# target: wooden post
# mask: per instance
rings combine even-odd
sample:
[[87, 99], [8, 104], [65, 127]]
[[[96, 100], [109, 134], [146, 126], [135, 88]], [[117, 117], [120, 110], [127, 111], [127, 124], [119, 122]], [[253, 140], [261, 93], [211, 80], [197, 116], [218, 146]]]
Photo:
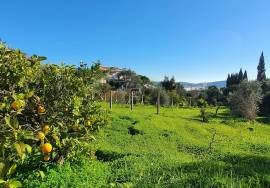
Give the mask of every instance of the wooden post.
[[116, 90], [114, 97], [115, 95], [115, 102], [117, 105], [118, 101], [118, 94]]
[[141, 99], [141, 104], [144, 104], [144, 94], [142, 94]]
[[128, 93], [128, 104], [132, 103], [131, 102], [131, 96], [129, 91]]
[[131, 105], [130, 103], [131, 107], [131, 111], [133, 111], [133, 104], [134, 100], [133, 102], [134, 95], [134, 92], [132, 90], [131, 92]]
[[171, 103], [171, 107], [175, 106], [174, 105], [173, 97], [172, 96]]
[[157, 101], [156, 105], [157, 103], [157, 114], [161, 113], [160, 112], [160, 91], [158, 91]]
[[110, 110], [112, 110], [112, 91], [110, 89]]
[[189, 107], [191, 107], [191, 97], [189, 97]]
[[104, 101], [107, 102], [106, 93], [105, 91], [104, 97]]

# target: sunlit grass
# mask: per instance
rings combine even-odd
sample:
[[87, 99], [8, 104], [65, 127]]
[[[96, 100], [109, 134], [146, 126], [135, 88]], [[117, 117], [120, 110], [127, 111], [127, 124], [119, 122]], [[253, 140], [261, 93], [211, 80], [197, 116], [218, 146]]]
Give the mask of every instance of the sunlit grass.
[[[103, 182], [89, 183], [88, 187], [104, 185], [110, 187], [197, 187], [265, 187], [270, 186], [270, 125], [256, 122], [247, 122], [233, 118], [227, 113], [227, 109], [221, 109], [216, 117], [214, 113], [215, 109], [207, 109], [211, 116], [209, 123], [204, 123], [200, 121], [199, 114], [199, 109], [193, 108], [192, 109], [162, 108], [161, 112], [158, 116], [154, 106], [148, 106], [136, 105], [132, 113], [127, 105], [114, 105], [111, 115], [112, 119], [112, 124], [96, 133], [97, 141], [90, 144], [97, 149], [97, 159], [95, 162], [98, 168], [102, 169], [106, 175], [100, 180]], [[129, 134], [129, 128], [132, 127], [141, 133], [133, 135]], [[50, 173], [46, 181], [49, 182], [53, 179], [58, 178]], [[57, 172], [64, 176], [66, 172], [61, 170]], [[93, 173], [92, 176], [100, 176], [100, 170], [98, 174]], [[74, 180], [81, 181], [78, 177]], [[107, 108], [107, 104], [102, 105]], [[78, 188], [82, 184], [78, 184]], [[76, 171], [77, 166], [73, 171]]]

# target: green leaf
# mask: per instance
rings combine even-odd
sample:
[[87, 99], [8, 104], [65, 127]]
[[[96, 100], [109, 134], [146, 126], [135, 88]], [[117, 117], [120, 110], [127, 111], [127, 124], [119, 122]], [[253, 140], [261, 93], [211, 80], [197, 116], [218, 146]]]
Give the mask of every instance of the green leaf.
[[2, 179], [0, 179], [0, 184], [7, 182], [6, 181]]
[[28, 153], [31, 154], [32, 150], [32, 147], [30, 145], [26, 144], [25, 143], [25, 148]]
[[6, 103], [0, 103], [0, 110], [2, 110], [6, 107]]
[[25, 94], [21, 93], [20, 92], [17, 96], [18, 99], [23, 100], [25, 96]]
[[20, 181], [14, 180], [10, 180], [8, 183], [9, 188], [18, 188], [22, 187], [22, 185]]
[[35, 137], [33, 132], [32, 131], [24, 130], [18, 130], [18, 133], [20, 140], [35, 140]]
[[11, 118], [8, 114], [8, 116], [5, 116], [5, 121], [7, 126], [8, 124], [8, 128], [9, 126], [12, 130], [16, 130], [12, 127], [11, 122]]
[[5, 163], [1, 162], [0, 163], [0, 177], [1, 179], [4, 175], [5, 167], [6, 166]]
[[27, 140], [27, 139], [31, 140], [35, 140], [35, 137], [33, 132], [31, 131], [22, 131], [23, 137], [23, 138]]
[[15, 162], [9, 169], [7, 175], [10, 175], [14, 173], [17, 167], [17, 165]]
[[18, 128], [19, 124], [17, 117], [14, 117], [10, 119], [10, 123], [12, 127]]
[[14, 146], [17, 152], [17, 153], [20, 157], [22, 160], [24, 158], [25, 150], [25, 144], [21, 142], [17, 143], [15, 143]]
[[43, 179], [45, 177], [45, 173], [42, 171], [40, 170], [38, 171], [41, 178]]

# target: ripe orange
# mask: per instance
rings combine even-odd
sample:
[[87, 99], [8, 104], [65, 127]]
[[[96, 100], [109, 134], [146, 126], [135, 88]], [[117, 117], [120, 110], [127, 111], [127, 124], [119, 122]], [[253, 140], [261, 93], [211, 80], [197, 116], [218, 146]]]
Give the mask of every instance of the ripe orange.
[[20, 109], [25, 107], [25, 101], [21, 100], [17, 100], [19, 101], [13, 101], [11, 105], [12, 108], [16, 111]]
[[38, 113], [44, 113], [46, 111], [44, 106], [40, 105], [39, 107], [38, 105]]
[[43, 161], [49, 161], [50, 160], [50, 156], [49, 155], [45, 155], [43, 159], [45, 160]]
[[44, 140], [45, 136], [45, 134], [41, 131], [39, 131], [36, 137], [38, 140]]
[[49, 143], [45, 143], [45, 144], [41, 146], [41, 151], [46, 154], [51, 152], [52, 150], [52, 145]]
[[45, 134], [45, 135], [49, 133], [50, 132], [50, 128], [49, 125], [44, 125], [43, 129], [42, 130]]
[[16, 110], [16, 111], [20, 109], [20, 105], [19, 104], [17, 101], [14, 101], [11, 105], [14, 110]]

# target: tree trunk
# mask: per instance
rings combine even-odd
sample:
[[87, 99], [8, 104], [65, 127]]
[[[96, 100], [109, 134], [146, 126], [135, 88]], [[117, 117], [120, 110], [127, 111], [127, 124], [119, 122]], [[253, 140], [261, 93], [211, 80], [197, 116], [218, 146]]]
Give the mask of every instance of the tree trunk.
[[158, 91], [157, 102], [157, 114], [161, 113], [160, 112], [160, 91]]
[[134, 93], [135, 92], [131, 91], [131, 105], [130, 103], [131, 107], [131, 111], [133, 111], [133, 101]]

